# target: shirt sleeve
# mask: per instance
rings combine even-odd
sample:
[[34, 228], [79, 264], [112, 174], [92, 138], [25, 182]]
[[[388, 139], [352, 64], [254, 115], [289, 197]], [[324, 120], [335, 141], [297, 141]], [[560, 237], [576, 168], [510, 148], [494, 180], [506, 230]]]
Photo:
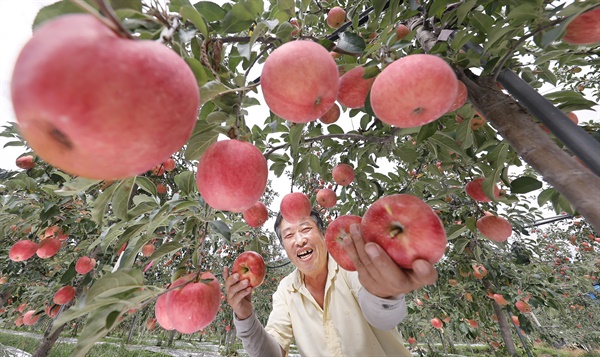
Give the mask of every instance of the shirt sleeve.
[[388, 330], [397, 326], [407, 315], [407, 308], [405, 300], [405, 295], [401, 295], [388, 299], [378, 297], [372, 294], [363, 288], [359, 292], [358, 301], [365, 319], [374, 327], [381, 330]]
[[282, 349], [275, 339], [270, 335], [267, 332], [253, 312], [252, 315], [246, 319], [240, 320], [234, 315], [234, 324], [238, 332], [237, 334], [242, 341], [244, 348], [250, 357], [277, 356], [281, 356]]
[[293, 338], [293, 332], [291, 320], [286, 300], [285, 286], [280, 285], [273, 295], [273, 306], [265, 328], [268, 334], [270, 334], [286, 353], [288, 352]]

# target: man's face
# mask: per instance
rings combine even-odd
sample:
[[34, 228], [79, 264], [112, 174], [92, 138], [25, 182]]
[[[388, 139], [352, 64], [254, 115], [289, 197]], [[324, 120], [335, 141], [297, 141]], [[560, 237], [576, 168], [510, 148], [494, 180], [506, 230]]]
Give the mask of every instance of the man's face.
[[292, 224], [283, 219], [280, 225], [280, 229], [283, 245], [290, 260], [303, 274], [308, 275], [316, 274], [327, 268], [327, 252], [323, 236], [316, 224], [311, 218], [308, 217], [298, 223]]

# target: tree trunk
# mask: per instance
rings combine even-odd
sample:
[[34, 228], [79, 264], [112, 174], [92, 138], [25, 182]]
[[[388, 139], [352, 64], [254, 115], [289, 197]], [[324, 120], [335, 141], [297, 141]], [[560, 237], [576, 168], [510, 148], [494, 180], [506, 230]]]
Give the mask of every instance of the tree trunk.
[[506, 349], [510, 356], [517, 356], [516, 347], [513, 340], [510, 327], [507, 321], [507, 317], [499, 304], [494, 301], [493, 300], [492, 304], [499, 323], [501, 335], [505, 343]]
[[133, 335], [134, 330], [136, 326], [139, 315], [139, 312], [137, 315], [136, 313], [132, 322], [131, 326], [126, 343], [127, 344], [129, 344]]
[[167, 347], [171, 347], [172, 346], [176, 331], [177, 330], [174, 330], [170, 331], [170, 333], [169, 338], [167, 343]]
[[468, 88], [469, 99], [475, 107], [494, 127], [503, 138], [507, 140], [517, 153], [525, 161], [542, 176], [544, 180], [551, 185], [567, 199], [577, 212], [582, 215], [600, 232], [600, 178], [578, 162], [566, 152], [556, 145], [550, 137], [531, 118], [530, 114], [511, 97], [501, 92], [492, 78], [488, 77], [478, 77], [469, 72], [458, 72], [459, 79], [465, 83]]

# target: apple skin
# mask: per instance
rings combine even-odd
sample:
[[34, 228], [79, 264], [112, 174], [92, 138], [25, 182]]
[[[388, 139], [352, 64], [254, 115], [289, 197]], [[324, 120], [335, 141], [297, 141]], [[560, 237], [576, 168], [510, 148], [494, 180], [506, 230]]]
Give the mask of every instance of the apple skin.
[[261, 76], [261, 86], [265, 102], [272, 112], [286, 120], [297, 123], [305, 123], [313, 121], [324, 115], [333, 105], [337, 97], [339, 82], [338, 70], [335, 61], [324, 47], [314, 42], [305, 40], [298, 40], [285, 43], [270, 54], [264, 64]]
[[467, 102], [468, 96], [468, 90], [465, 84], [461, 81], [457, 81], [458, 87], [458, 91], [455, 100], [452, 105], [448, 111], [449, 112], [455, 111], [456, 110], [460, 108]]
[[399, 24], [396, 29], [397, 39], [398, 40], [400, 40], [404, 38], [410, 33], [410, 29], [405, 25], [403, 24]]
[[[481, 202], [489, 202], [492, 200], [483, 192], [483, 182], [486, 178], [476, 178], [470, 182], [465, 185], [465, 190], [466, 194], [475, 200]], [[500, 189], [496, 184], [493, 189], [494, 193], [494, 198], [498, 198], [500, 194]]]
[[418, 197], [407, 194], [395, 194], [380, 198], [371, 205], [362, 217], [361, 234], [366, 242], [374, 242], [380, 245], [395, 262], [401, 267], [411, 269], [413, 262], [417, 259], [423, 259], [433, 264], [440, 260], [445, 252], [447, 242], [446, 233], [440, 219], [433, 209]]
[[54, 319], [57, 317], [61, 307], [60, 305], [54, 305], [46, 307], [45, 311], [46, 315], [52, 319]]
[[196, 282], [191, 282], [182, 287], [169, 292], [167, 296], [167, 313], [171, 322], [177, 331], [181, 333], [190, 334], [196, 332], [210, 324], [216, 316], [220, 306], [220, 299], [221, 295], [220, 286], [215, 276], [209, 272], [205, 272], [200, 275], [200, 281]]
[[326, 188], [322, 189], [320, 189], [317, 193], [316, 197], [316, 201], [324, 208], [330, 208], [334, 207], [337, 201], [337, 197], [336, 193], [333, 190]]
[[328, 26], [335, 29], [339, 28], [345, 21], [346, 17], [346, 11], [342, 8], [338, 6], [334, 6], [336, 7], [331, 8], [327, 14], [327, 17], [326, 21]]
[[176, 163], [174, 159], [170, 158], [163, 162], [162, 165], [165, 171], [170, 172], [174, 170], [176, 166]]
[[266, 206], [263, 202], [258, 201], [252, 206], [243, 212], [243, 217], [247, 224], [251, 227], [256, 228], [262, 226], [268, 219], [268, 210]]
[[493, 241], [499, 242], [503, 242], [507, 240], [512, 234], [512, 227], [509, 221], [501, 217], [495, 216], [486, 216], [482, 217], [477, 220], [476, 225], [477, 229], [486, 237]]
[[47, 238], [43, 240], [38, 244], [38, 248], [35, 254], [40, 258], [47, 259], [55, 255], [60, 249], [61, 245], [61, 241], [57, 238]]
[[23, 324], [30, 326], [35, 324], [40, 318], [42, 316], [41, 314], [37, 315], [35, 315], [36, 311], [35, 310], [31, 310], [27, 312], [26, 312], [23, 317]]
[[54, 303], [58, 305], [62, 305], [66, 304], [72, 300], [75, 296], [76, 291], [74, 287], [70, 286], [63, 286], [56, 292], [53, 298]]
[[34, 168], [36, 165], [35, 160], [34, 162], [34, 157], [30, 155], [29, 155], [17, 158], [16, 162], [16, 166], [22, 169], [27, 170]]
[[246, 251], [239, 255], [234, 262], [232, 269], [233, 274], [238, 273], [241, 280], [248, 279], [249, 286], [255, 288], [259, 286], [263, 283], [266, 276], [266, 265], [262, 256], [256, 252], [252, 251]]
[[355, 224], [359, 230], [362, 218], [356, 215], [341, 215], [330, 223], [327, 228], [325, 237], [325, 241], [327, 249], [332, 258], [344, 269], [348, 271], [356, 271], [356, 267], [344, 249], [343, 240], [345, 236], [350, 236], [350, 227]]
[[167, 296], [169, 292], [164, 293], [157, 298], [155, 305], [155, 316], [158, 323], [162, 328], [169, 331], [174, 330], [174, 327], [170, 320], [169, 316], [167, 313]]
[[341, 112], [339, 105], [334, 103], [330, 110], [329, 110], [322, 116], [319, 119], [322, 123], [327, 124], [331, 124], [335, 122], [339, 119]]
[[154, 41], [123, 39], [91, 14], [69, 14], [57, 17], [39, 26], [19, 54], [12, 76], [11, 86], [13, 107], [22, 133], [28, 144], [42, 159], [70, 174], [95, 179], [113, 179], [130, 177], [144, 172], [166, 160], [186, 143], [196, 123], [200, 97], [198, 85], [193, 73], [184, 60], [169, 48]]
[[82, 275], [84, 275], [88, 273], [94, 269], [96, 262], [96, 260], [87, 256], [83, 256], [78, 259], [76, 263], [75, 268], [76, 272]]
[[434, 318], [430, 320], [430, 321], [433, 327], [437, 329], [441, 329], [443, 326], [442, 321], [438, 318]]
[[288, 222], [294, 224], [299, 222], [303, 219], [309, 216], [312, 208], [311, 203], [308, 197], [304, 193], [296, 192], [292, 192], [294, 193], [289, 193], [284, 196], [280, 204], [280, 212], [284, 219]]
[[600, 42], [600, 8], [596, 8], [576, 16], [566, 27], [565, 34], [562, 39], [564, 42], [575, 45], [585, 45]]
[[30, 240], [20, 240], [12, 246], [9, 252], [9, 259], [16, 262], [23, 261], [27, 260], [35, 255], [38, 248], [38, 244]]
[[342, 186], [348, 186], [354, 179], [355, 175], [354, 170], [352, 166], [348, 164], [337, 164], [332, 171], [332, 177], [334, 181], [338, 184]]
[[206, 150], [199, 160], [196, 180], [199, 191], [204, 200], [214, 209], [233, 212], [242, 212], [254, 205], [262, 196], [266, 188], [268, 173], [267, 161], [258, 148], [248, 142], [231, 139], [213, 143]]
[[141, 252], [144, 257], [148, 257], [152, 255], [153, 254], [155, 250], [155, 246], [153, 244], [149, 243], [142, 246]]
[[372, 108], [376, 116], [385, 123], [402, 128], [410, 128], [424, 125], [437, 119], [447, 112], [455, 101], [458, 89], [457, 78], [452, 68], [442, 59], [436, 56], [427, 54], [413, 54], [401, 58], [388, 65], [376, 78], [371, 88], [370, 99]]
[[341, 76], [339, 80], [339, 89], [337, 99], [339, 103], [349, 108], [360, 108], [364, 107], [367, 96], [376, 78], [376, 77], [365, 79], [362, 77], [364, 73], [364, 67], [359, 66], [350, 70]]

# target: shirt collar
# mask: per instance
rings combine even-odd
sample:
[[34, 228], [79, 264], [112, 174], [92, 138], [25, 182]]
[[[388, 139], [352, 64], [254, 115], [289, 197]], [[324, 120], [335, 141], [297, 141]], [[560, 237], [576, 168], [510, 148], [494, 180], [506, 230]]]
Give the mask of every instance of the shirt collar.
[[[297, 268], [291, 273], [292, 277], [292, 283], [288, 289], [291, 293], [299, 290], [304, 284], [303, 279], [303, 275]], [[330, 283], [333, 278], [339, 270], [339, 266], [335, 260], [328, 254], [328, 270], [327, 283]]]

